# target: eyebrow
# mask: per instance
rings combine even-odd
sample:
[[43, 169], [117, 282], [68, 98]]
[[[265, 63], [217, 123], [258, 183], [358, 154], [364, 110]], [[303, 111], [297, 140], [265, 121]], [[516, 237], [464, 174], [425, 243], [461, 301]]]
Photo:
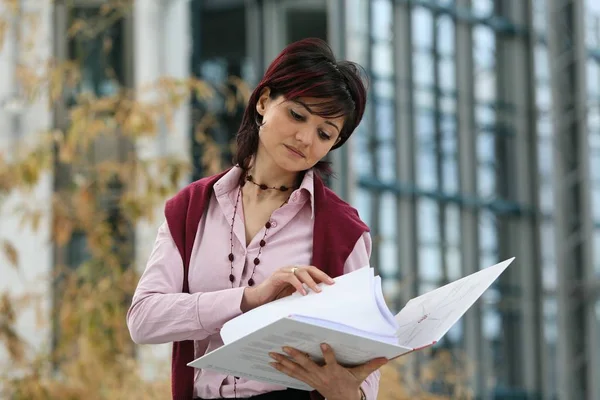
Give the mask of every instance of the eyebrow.
[[[298, 104], [304, 107], [309, 113], [314, 115], [314, 114], [307, 105], [302, 102], [296, 100], [292, 100], [293, 102]], [[331, 121], [327, 120], [325, 120], [325, 123], [332, 126], [340, 133], [340, 129], [336, 124]]]

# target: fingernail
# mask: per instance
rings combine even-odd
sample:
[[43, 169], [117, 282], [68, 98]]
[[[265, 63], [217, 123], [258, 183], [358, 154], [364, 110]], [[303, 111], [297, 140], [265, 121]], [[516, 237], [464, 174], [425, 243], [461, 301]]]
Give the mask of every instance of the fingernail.
[[324, 343], [321, 344], [321, 349], [324, 351], [328, 350], [328, 345]]
[[271, 352], [270, 351], [269, 355], [271, 358], [276, 359], [277, 359], [278, 356], [277, 353]]
[[269, 362], [269, 365], [276, 369], [277, 367], [277, 363], [273, 362]]
[[321, 292], [321, 288], [317, 286], [315, 288], [315, 292]]
[[334, 283], [336, 282], [331, 278], [329, 278], [329, 283], [333, 284]]
[[289, 354], [291, 353], [291, 349], [288, 347], [284, 346], [283, 348], [282, 346], [282, 350], [286, 353]]

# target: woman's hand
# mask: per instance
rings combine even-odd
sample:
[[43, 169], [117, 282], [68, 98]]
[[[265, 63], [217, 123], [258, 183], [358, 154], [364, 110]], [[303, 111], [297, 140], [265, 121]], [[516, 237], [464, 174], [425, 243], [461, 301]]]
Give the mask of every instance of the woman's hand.
[[321, 291], [317, 285], [322, 282], [329, 284], [333, 284], [334, 280], [325, 273], [314, 266], [296, 266], [281, 268], [275, 271], [270, 277], [260, 284], [254, 287], [247, 287], [244, 291], [241, 308], [243, 313], [279, 298], [287, 296], [297, 291], [304, 295], [308, 294], [302, 284], [306, 284], [309, 288], [315, 292]]
[[328, 400], [347, 400], [360, 399], [360, 384], [372, 373], [387, 363], [388, 359], [382, 358], [374, 359], [364, 364], [351, 368], [346, 368], [337, 363], [334, 351], [327, 344], [322, 344], [321, 347], [325, 363], [321, 366], [312, 361], [305, 353], [285, 346], [283, 350], [290, 358], [278, 353], [269, 354], [276, 361], [270, 364], [279, 371], [289, 376], [304, 382], [315, 389]]

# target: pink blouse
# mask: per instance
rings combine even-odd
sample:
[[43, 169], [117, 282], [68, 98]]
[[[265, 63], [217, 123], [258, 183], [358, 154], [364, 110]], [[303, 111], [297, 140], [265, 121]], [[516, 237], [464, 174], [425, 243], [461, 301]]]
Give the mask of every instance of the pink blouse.
[[[223, 345], [219, 332], [224, 323], [242, 313], [240, 307], [244, 289], [248, 285], [265, 228], [258, 232], [246, 248], [246, 241], [242, 201], [238, 206], [233, 232], [234, 274], [236, 278], [233, 287], [229, 279], [231, 271], [229, 259], [231, 223], [239, 187], [240, 168], [234, 167], [217, 182], [206, 213], [200, 222], [191, 256], [188, 282], [190, 293], [182, 293], [183, 263], [165, 221], [160, 227], [152, 252], [134, 294], [132, 304], [127, 315], [127, 322], [133, 341], [139, 344], [156, 344], [186, 340], [195, 340], [195, 359]], [[287, 204], [274, 211], [270, 219], [271, 224], [253, 278], [257, 285], [279, 268], [294, 265], [310, 265], [312, 253], [313, 209], [313, 171], [308, 171], [298, 189], [293, 192]], [[204, 398], [234, 397], [233, 377], [207, 370], [196, 370], [194, 396]], [[365, 232], [357, 242], [344, 267], [344, 274], [369, 264], [371, 250], [371, 236]], [[237, 397], [249, 397], [269, 391], [286, 389], [280, 386], [239, 378], [236, 387]], [[376, 400], [380, 375], [377, 370], [365, 380], [362, 387], [369, 400]]]

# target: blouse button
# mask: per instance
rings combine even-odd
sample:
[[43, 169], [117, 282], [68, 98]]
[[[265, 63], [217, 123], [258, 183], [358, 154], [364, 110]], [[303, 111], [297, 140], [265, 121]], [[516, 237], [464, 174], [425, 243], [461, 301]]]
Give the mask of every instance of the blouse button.
[[276, 221], [271, 220], [270, 223], [270, 227], [272, 228], [276, 228], [277, 226], [277, 225]]

